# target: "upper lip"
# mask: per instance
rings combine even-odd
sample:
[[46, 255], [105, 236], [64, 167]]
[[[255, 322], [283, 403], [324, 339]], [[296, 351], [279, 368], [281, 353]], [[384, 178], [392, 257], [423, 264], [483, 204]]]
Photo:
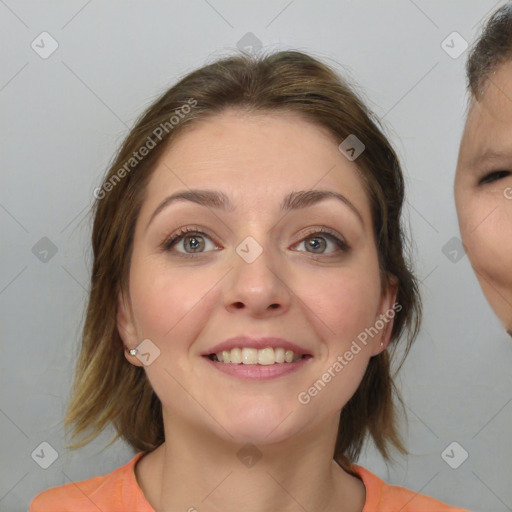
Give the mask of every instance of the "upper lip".
[[239, 336], [230, 338], [202, 352], [201, 355], [208, 355], [221, 352], [224, 350], [230, 350], [234, 348], [242, 348], [246, 347], [250, 348], [263, 349], [269, 347], [274, 348], [281, 347], [287, 350], [292, 350], [295, 354], [304, 355], [311, 355], [308, 350], [296, 344], [282, 338], [276, 337], [257, 337]]

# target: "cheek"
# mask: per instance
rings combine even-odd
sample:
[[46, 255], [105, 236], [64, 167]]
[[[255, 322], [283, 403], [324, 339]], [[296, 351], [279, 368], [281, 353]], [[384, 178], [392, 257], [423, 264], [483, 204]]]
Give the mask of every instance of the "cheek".
[[130, 279], [130, 291], [135, 315], [141, 336], [158, 339], [177, 337], [185, 325], [190, 330], [186, 317], [193, 312], [194, 318], [204, 310], [204, 306], [200, 307], [219, 279], [206, 269], [200, 270], [196, 267], [182, 268], [169, 265], [164, 261], [155, 261], [148, 257], [145, 261], [134, 259]]
[[468, 256], [474, 268], [492, 280], [501, 283], [512, 283], [512, 201], [507, 201], [502, 198], [498, 199], [494, 195], [470, 200], [464, 205], [464, 217], [461, 221], [461, 231], [463, 242], [466, 247]]
[[329, 353], [338, 351], [348, 344], [362, 331], [367, 327], [374, 324], [380, 300], [380, 278], [376, 256], [361, 255], [356, 265], [351, 265], [328, 272], [323, 269], [318, 272], [303, 273], [296, 276], [294, 289], [302, 302], [307, 305], [306, 311], [312, 312], [310, 322], [318, 326], [319, 331], [328, 342]]

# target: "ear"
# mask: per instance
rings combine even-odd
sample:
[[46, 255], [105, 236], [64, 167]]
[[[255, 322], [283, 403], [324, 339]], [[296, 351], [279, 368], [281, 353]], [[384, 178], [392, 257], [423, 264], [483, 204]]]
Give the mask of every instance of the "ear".
[[142, 362], [137, 357], [130, 354], [129, 350], [137, 347], [138, 341], [137, 331], [133, 319], [133, 315], [131, 309], [131, 305], [122, 292], [119, 292], [118, 299], [117, 315], [116, 319], [118, 331], [125, 347], [124, 353], [127, 360], [132, 364], [136, 366], [143, 366]]
[[386, 350], [389, 345], [396, 312], [401, 310], [402, 306], [396, 303], [396, 298], [398, 290], [398, 279], [394, 276], [390, 276], [384, 289], [382, 292], [381, 297], [378, 314], [376, 318], [375, 325], [379, 329], [379, 333], [375, 336], [371, 355], [373, 356], [377, 355]]

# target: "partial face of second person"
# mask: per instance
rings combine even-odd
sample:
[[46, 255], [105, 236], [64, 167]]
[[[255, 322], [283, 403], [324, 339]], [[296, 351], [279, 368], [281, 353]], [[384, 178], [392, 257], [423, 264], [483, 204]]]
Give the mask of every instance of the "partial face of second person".
[[[127, 345], [135, 346], [147, 337], [159, 347], [161, 354], [145, 371], [164, 408], [164, 419], [174, 418], [230, 441], [277, 442], [308, 428], [312, 430], [337, 414], [358, 388], [370, 357], [386, 349], [388, 340], [384, 332], [370, 341], [306, 406], [298, 402], [298, 393], [309, 389], [335, 361], [349, 349], [353, 340], [366, 328], [374, 325], [379, 316], [392, 308], [396, 294], [390, 289], [382, 291], [369, 202], [354, 163], [347, 160], [338, 150], [336, 142], [321, 129], [293, 114], [250, 115], [229, 111], [200, 122], [179, 136], [162, 156], [149, 183], [136, 225], [129, 281], [131, 308], [120, 305], [118, 326]], [[276, 378], [257, 381], [230, 376], [216, 369], [203, 353], [226, 339], [239, 335], [281, 337], [297, 344], [313, 356], [300, 370]], [[206, 207], [186, 199], [172, 202], [152, 217], [159, 205], [170, 195], [192, 189], [208, 190], [227, 195], [232, 207], [226, 210], [214, 206]], [[281, 210], [281, 203], [289, 194], [315, 189], [343, 194], [345, 202], [331, 197], [299, 209]], [[252, 237], [264, 251], [249, 264], [235, 250], [246, 237]], [[165, 243], [182, 228], [193, 230], [171, 243]], [[132, 364], [140, 364], [136, 358], [127, 356]]]
[[485, 296], [507, 331], [512, 336], [512, 62], [507, 62], [499, 67], [485, 83], [482, 96], [478, 99], [472, 99], [460, 148], [455, 184], [455, 196], [461, 234], [467, 253]]

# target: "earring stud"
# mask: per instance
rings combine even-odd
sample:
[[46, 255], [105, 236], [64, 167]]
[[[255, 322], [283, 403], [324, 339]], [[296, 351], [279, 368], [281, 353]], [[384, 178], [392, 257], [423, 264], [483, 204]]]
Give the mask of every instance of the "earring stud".
[[129, 350], [130, 355], [135, 356], [137, 354], [138, 350], [135, 348]]

